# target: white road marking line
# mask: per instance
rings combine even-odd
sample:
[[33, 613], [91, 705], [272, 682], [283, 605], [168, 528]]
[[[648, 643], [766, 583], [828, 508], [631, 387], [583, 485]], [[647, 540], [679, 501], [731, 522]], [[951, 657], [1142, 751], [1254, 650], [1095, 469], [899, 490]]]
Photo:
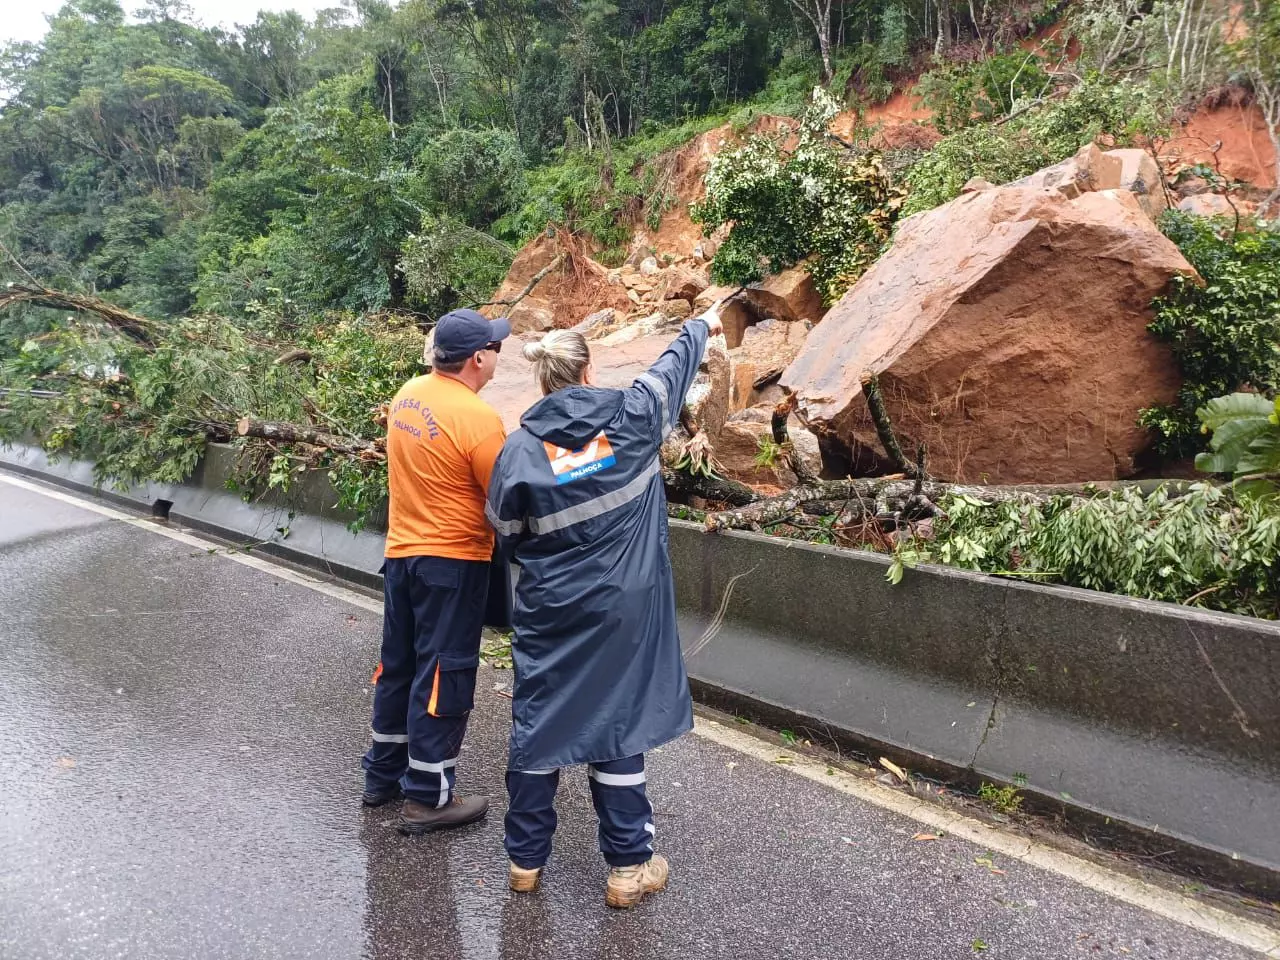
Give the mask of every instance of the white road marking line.
[[[1068, 879], [1097, 892], [1271, 958], [1280, 958], [1280, 931], [1126, 875], [1030, 839], [1003, 831], [982, 821], [908, 795], [785, 749], [714, 721], [696, 717], [694, 733], [710, 741], [851, 796], [931, 828], [968, 841], [980, 847]], [[780, 751], [793, 758], [789, 764], [776, 764]]]
[[303, 586], [335, 599], [346, 602], [382, 616], [382, 602], [350, 589], [335, 585], [293, 570], [276, 562], [232, 548], [227, 548], [192, 533], [134, 516], [93, 500], [0, 473], [0, 482], [32, 492], [168, 538], [199, 549], [203, 554], [213, 550], [216, 555], [284, 580]]
[[[695, 721], [695, 734], [715, 743], [902, 816], [1020, 862], [1027, 863], [1102, 894], [1231, 943], [1280, 960], [1280, 932], [1265, 925], [1131, 877], [1032, 840], [1003, 831], [981, 821], [836, 769], [827, 775], [828, 765], [791, 751], [792, 762], [785, 765], [774, 764], [780, 749], [775, 745], [699, 716]], [[207, 551], [212, 547], [210, 541], [133, 516], [90, 500], [0, 473], [0, 481]], [[349, 589], [306, 576], [263, 558], [219, 550], [217, 555], [381, 615], [383, 603]]]

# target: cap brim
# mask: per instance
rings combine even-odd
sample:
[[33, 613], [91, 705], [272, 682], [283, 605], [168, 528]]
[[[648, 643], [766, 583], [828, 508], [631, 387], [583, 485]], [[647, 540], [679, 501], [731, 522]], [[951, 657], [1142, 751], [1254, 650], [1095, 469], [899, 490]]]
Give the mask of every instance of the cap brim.
[[501, 317], [490, 321], [490, 342], [495, 342], [505, 340], [511, 333], [511, 325], [506, 317]]

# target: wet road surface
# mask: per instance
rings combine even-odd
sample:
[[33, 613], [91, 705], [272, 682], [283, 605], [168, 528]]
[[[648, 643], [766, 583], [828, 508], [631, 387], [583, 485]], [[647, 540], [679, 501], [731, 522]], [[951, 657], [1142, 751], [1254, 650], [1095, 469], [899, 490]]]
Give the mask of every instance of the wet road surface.
[[459, 788], [494, 799], [488, 822], [451, 833], [406, 839], [393, 830], [394, 809], [361, 810], [359, 793], [380, 624], [376, 613], [122, 522], [0, 482], [0, 958], [19, 960], [91, 958], [462, 958], [698, 958], [996, 958], [1125, 957], [1229, 960], [1256, 955], [1023, 863], [1004, 862], [957, 838], [915, 843], [916, 823], [692, 734], [649, 756], [650, 794], [657, 812], [657, 846], [674, 864], [669, 890], [628, 914], [608, 911], [586, 779], [578, 770], [562, 778], [555, 854], [536, 896], [509, 894], [501, 845], [502, 786], [509, 704], [493, 687], [507, 676], [482, 668], [474, 717], [459, 767]]

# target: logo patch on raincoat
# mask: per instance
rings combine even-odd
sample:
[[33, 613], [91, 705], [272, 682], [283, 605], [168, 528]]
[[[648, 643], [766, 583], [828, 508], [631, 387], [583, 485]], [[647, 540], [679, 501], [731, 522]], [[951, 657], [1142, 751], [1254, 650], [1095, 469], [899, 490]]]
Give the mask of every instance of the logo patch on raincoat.
[[568, 483], [596, 473], [615, 464], [616, 460], [612, 447], [605, 433], [601, 433], [583, 447], [576, 450], [570, 450], [544, 441], [543, 445], [547, 453], [551, 468], [558, 484]]

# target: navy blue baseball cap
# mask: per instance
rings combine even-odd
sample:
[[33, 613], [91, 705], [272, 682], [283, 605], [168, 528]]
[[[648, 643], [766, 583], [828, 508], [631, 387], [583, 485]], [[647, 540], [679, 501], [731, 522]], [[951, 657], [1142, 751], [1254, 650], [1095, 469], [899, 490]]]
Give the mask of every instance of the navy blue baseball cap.
[[489, 344], [503, 340], [511, 334], [509, 321], [504, 318], [490, 320], [474, 310], [460, 309], [445, 314], [438, 320], [434, 333], [434, 350], [443, 362], [456, 362], [465, 359], [482, 350]]

